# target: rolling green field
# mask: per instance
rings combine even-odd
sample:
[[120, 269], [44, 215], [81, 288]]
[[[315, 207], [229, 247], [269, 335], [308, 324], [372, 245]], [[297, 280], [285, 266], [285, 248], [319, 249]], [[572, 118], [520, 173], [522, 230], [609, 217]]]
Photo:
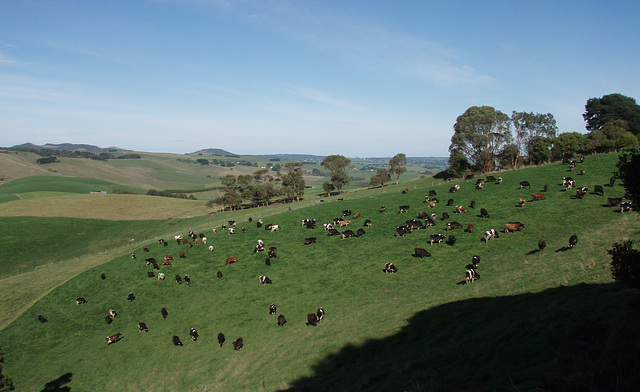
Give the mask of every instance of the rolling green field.
[[[637, 216], [604, 206], [607, 197], [623, 196], [623, 186], [605, 187], [605, 197], [590, 193], [582, 200], [562, 188], [561, 177], [572, 174], [580, 187], [607, 184], [618, 158], [613, 154], [586, 157], [584, 177], [558, 164], [494, 174], [505, 178], [501, 186], [489, 182], [482, 191], [474, 189], [475, 179], [444, 184], [427, 178], [381, 188], [344, 193], [342, 202], [332, 197], [321, 203], [305, 202], [281, 206], [172, 221], [115, 221], [103, 231], [94, 228], [101, 223], [71, 217], [53, 230], [36, 231], [47, 244], [61, 241], [71, 225], [87, 232], [96, 249], [112, 247], [95, 240], [116, 229], [128, 234], [139, 230], [150, 241], [132, 244], [105, 263], [94, 261], [73, 265], [73, 279], [61, 282], [0, 331], [0, 344], [6, 355], [4, 371], [21, 391], [41, 391], [47, 383], [80, 391], [168, 391], [383, 390], [387, 391], [570, 390], [631, 390], [640, 380], [637, 359], [640, 354], [640, 299], [636, 293], [611, 281], [607, 251], [615, 241], [640, 238]], [[20, 252], [25, 266], [15, 269], [16, 260], [0, 264], [6, 282], [40, 262], [46, 252], [29, 250], [30, 243], [22, 236], [9, 240], [8, 252]], [[348, 226], [354, 231], [370, 218], [373, 225], [359, 238], [328, 237], [321, 227], [347, 208], [362, 215]], [[396, 239], [395, 228], [421, 211], [449, 214], [452, 218]], [[146, 256], [160, 260], [167, 253], [176, 257], [172, 265], [160, 267], [168, 279], [147, 278]], [[203, 245], [177, 245], [173, 234], [186, 235], [190, 229], [206, 234], [212, 253]], [[49, 278], [47, 267], [23, 273], [34, 279], [22, 282], [18, 289], [27, 293]], [[474, 254], [480, 255], [479, 280], [471, 286], [463, 284], [465, 271]], [[4, 217], [3, 226], [43, 226], [48, 218]], [[253, 253], [258, 239], [278, 248], [278, 256], [267, 267], [264, 253]], [[456, 235], [456, 245], [428, 245], [429, 234]], [[307, 314], [323, 306], [327, 316], [315, 327], [305, 325]], [[474, 233], [444, 230], [450, 220], [475, 225]], [[248, 232], [229, 235], [220, 225], [233, 218]], [[473, 199], [477, 207], [459, 216], [446, 202], [449, 198], [466, 208]], [[267, 310], [272, 302], [289, 321], [281, 328]], [[502, 233], [504, 223], [514, 221], [525, 223], [523, 232]], [[258, 217], [283, 228], [273, 233], [255, 226]], [[429, 210], [423, 197], [433, 188], [441, 202]], [[551, 185], [546, 200], [531, 201], [531, 192], [540, 192], [544, 184]], [[500, 232], [500, 238], [483, 243], [483, 231], [493, 228]], [[433, 256], [422, 259], [411, 257], [415, 246], [427, 249]], [[107, 347], [104, 337], [120, 331], [125, 338]], [[316, 229], [303, 228], [299, 221], [306, 218], [318, 219]], [[397, 275], [381, 272], [386, 261], [398, 266]], [[234, 352], [230, 342], [243, 336], [245, 348]], [[109, 326], [103, 320], [111, 307], [119, 314]], [[568, 237], [576, 233], [580, 240], [575, 249], [568, 249]], [[174, 275], [191, 276], [191, 285], [175, 283]], [[194, 326], [201, 338], [193, 343], [187, 333]], [[178, 334], [185, 346], [175, 348], [170, 338]], [[267, 275], [274, 283], [260, 286], [258, 276]], [[220, 348], [215, 337], [222, 331], [227, 342]], [[167, 248], [156, 243], [157, 234], [169, 240]], [[137, 331], [138, 321], [148, 324], [149, 333]], [[546, 239], [547, 249], [537, 252], [538, 239]], [[238, 263], [225, 266], [225, 258], [237, 255]], [[531, 182], [532, 189], [519, 189], [522, 179]], [[480, 218], [479, 208], [487, 208], [491, 218]], [[410, 205], [409, 213], [398, 214], [399, 205]], [[318, 237], [315, 244], [303, 245], [306, 237]], [[36, 318], [42, 313], [50, 322], [41, 325]], [[89, 303], [76, 306], [76, 297], [85, 297]], [[447, 192], [454, 183], [462, 187], [457, 193]], [[170, 312], [166, 320], [159, 313], [163, 306]], [[74, 242], [59, 242], [62, 248], [74, 247]], [[130, 291], [137, 297], [131, 304], [126, 299]], [[130, 247], [139, 255], [135, 260], [129, 256]], [[186, 252], [186, 258], [177, 258], [178, 251]], [[48, 272], [68, 264], [62, 261]], [[519, 197], [528, 201], [519, 208]]]

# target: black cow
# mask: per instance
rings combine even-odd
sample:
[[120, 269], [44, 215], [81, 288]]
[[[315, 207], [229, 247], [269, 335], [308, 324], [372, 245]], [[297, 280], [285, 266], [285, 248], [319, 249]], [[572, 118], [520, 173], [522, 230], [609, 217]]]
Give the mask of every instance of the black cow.
[[616, 178], [617, 177], [613, 176], [610, 179], [609, 186], [612, 187], [614, 186]]
[[167, 309], [163, 307], [161, 310], [161, 313], [164, 319], [166, 319], [168, 315]]
[[265, 260], [265, 265], [270, 266], [271, 266], [271, 258], [267, 257]]
[[322, 320], [324, 318], [325, 312], [323, 307], [319, 307], [316, 313], [316, 314], [318, 321]]
[[470, 208], [475, 208], [476, 204], [477, 203], [473, 200], [472, 200], [469, 205]]
[[135, 298], [135, 294], [134, 296], [133, 292], [131, 292], [129, 293], [127, 298], [129, 302], [132, 302]]
[[363, 227], [365, 227], [370, 228], [372, 225], [372, 221], [370, 219], [366, 219], [364, 222]]
[[411, 228], [412, 229], [420, 229], [425, 228], [425, 226], [421, 221], [417, 220], [413, 219], [415, 220], [408, 220], [405, 222], [406, 226]]
[[48, 319], [43, 316], [44, 315], [40, 315], [39, 314], [38, 319], [41, 323], [45, 323], [48, 322]]
[[446, 230], [448, 231], [456, 229], [462, 227], [462, 224], [458, 223], [460, 222], [453, 222], [449, 222], [448, 221]]
[[175, 275], [175, 279], [178, 284], [181, 284], [182, 282], [182, 277], [181, 279], [180, 275]]
[[343, 210], [342, 213], [342, 217], [348, 216], [352, 214], [351, 210]]
[[429, 196], [437, 196], [437, 194], [435, 190], [429, 190]]
[[480, 256], [478, 255], [474, 255], [473, 257], [472, 255], [472, 259], [471, 263], [474, 269], [478, 267], [480, 260]]
[[429, 257], [431, 256], [429, 252], [422, 248], [414, 248], [414, 252], [413, 256], [422, 258], [425, 257]]
[[496, 180], [494, 176], [490, 175], [486, 177], [486, 181], [489, 182], [495, 182]]
[[397, 271], [397, 267], [392, 263], [385, 263], [385, 265], [383, 271], [383, 272], [388, 273], [396, 273]]
[[520, 189], [522, 189], [526, 187], [531, 188], [531, 186], [529, 182], [527, 181], [521, 181], [520, 184]]
[[192, 340], [193, 341], [195, 341], [199, 338], [197, 330], [194, 328], [190, 328], [190, 336]]
[[100, 276], [102, 280], [105, 280], [106, 279], [106, 275], [103, 273], [102, 272]]
[[270, 304], [269, 308], [269, 312], [271, 315], [275, 315], [275, 314], [277, 310], [277, 308], [275, 304], [273, 303], [271, 304]]
[[173, 339], [173, 344], [176, 346], [183, 346], [183, 344], [180, 339], [177, 335], [173, 335], [172, 341]]
[[278, 325], [282, 327], [284, 326], [284, 325], [287, 321], [284, 315], [282, 315], [282, 314], [278, 316]]
[[225, 340], [225, 336], [221, 331], [217, 336], [218, 342], [220, 347], [222, 347], [226, 339]]
[[447, 206], [453, 206], [455, 202], [454, 203], [454, 199], [448, 199], [447, 204]]
[[455, 236], [451, 235], [450, 235], [448, 239], [447, 244], [451, 246], [454, 246], [457, 240], [456, 240]]
[[138, 322], [138, 327], [140, 332], [148, 332], [149, 330], [147, 326], [144, 322], [140, 322], [139, 324]]
[[190, 276], [189, 275], [185, 275], [184, 280], [187, 285], [189, 285], [191, 281], [190, 278]]
[[546, 246], [546, 241], [543, 239], [542, 239], [538, 241], [538, 247], [539, 251], [542, 251]]
[[603, 186], [599, 185], [595, 185], [594, 189], [594, 193], [598, 194], [602, 196], [604, 196], [604, 190]]
[[217, 276], [218, 278], [222, 278], [222, 276], [223, 276], [221, 271], [219, 271], [221, 270], [217, 271]]
[[154, 272], [152, 271], [148, 271], [147, 273], [147, 277], [152, 278], [155, 276]]
[[395, 237], [402, 237], [409, 232], [409, 229], [405, 226], [398, 226], [396, 229]]
[[355, 236], [355, 233], [351, 230], [346, 230], [342, 232], [342, 239], [349, 238]]
[[441, 220], [445, 220], [450, 218], [449, 214], [447, 212], [443, 212], [442, 215]]
[[399, 213], [405, 213], [409, 211], [410, 207], [411, 206], [405, 205], [401, 206], [399, 206]]
[[77, 305], [82, 304], [84, 304], [88, 302], [85, 298], [81, 297], [77, 297], [79, 298], [76, 298], [76, 303]]
[[612, 207], [616, 206], [622, 202], [622, 198], [618, 198], [620, 197], [616, 198], [609, 198], [607, 199], [609, 208], [610, 207]]
[[356, 232], [356, 236], [359, 237], [365, 234], [365, 230], [362, 228], [358, 228]]
[[578, 242], [578, 238], [575, 234], [571, 236], [569, 240], [569, 247], [573, 249]]
[[446, 238], [444, 235], [440, 234], [432, 234], [430, 237], [430, 243], [432, 246], [434, 242], [440, 243]]
[[308, 238], [305, 238], [304, 241], [305, 245], [307, 245], [311, 244], [316, 243], [316, 237], [312, 237]]
[[107, 323], [108, 325], [111, 324], [113, 320], [111, 316], [107, 315], [105, 318], [106, 325]]
[[268, 253], [268, 257], [272, 258], [276, 258], [277, 256], [277, 247], [270, 247]]
[[243, 339], [241, 336], [234, 341], [232, 343], [234, 347], [234, 350], [238, 351], [239, 350], [243, 347]]
[[333, 228], [328, 230], [328, 236], [330, 236], [339, 235], [340, 233], [337, 229], [333, 229]]
[[478, 217], [485, 218], [490, 218], [490, 216], [488, 212], [485, 208], [481, 208], [480, 212], [480, 216]]
[[314, 313], [308, 313], [307, 317], [307, 321], [306, 325], [317, 326], [318, 319], [316, 314]]

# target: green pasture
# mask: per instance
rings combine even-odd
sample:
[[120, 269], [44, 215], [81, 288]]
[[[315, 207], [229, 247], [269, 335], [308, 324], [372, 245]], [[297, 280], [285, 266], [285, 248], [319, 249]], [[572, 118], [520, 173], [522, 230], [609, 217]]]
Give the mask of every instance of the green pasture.
[[[618, 158], [612, 154], [586, 157], [584, 177], [559, 164], [493, 174], [504, 178], [503, 184], [486, 183], [484, 190], [474, 189], [476, 179], [446, 183], [428, 178], [374, 189], [346, 192], [317, 203], [306, 202], [217, 215], [214, 221], [183, 220], [160, 230], [169, 242], [167, 248], [157, 244], [150, 222], [139, 222], [149, 239], [134, 248], [139, 258], [132, 260], [127, 252], [103, 264], [88, 269], [48, 293], [0, 331], [0, 345], [7, 356], [3, 369], [21, 391], [40, 391], [50, 382], [79, 391], [169, 391], [384, 390], [393, 391], [524, 390], [632, 390], [640, 379], [636, 363], [640, 351], [638, 295], [611, 281], [607, 251], [615, 241], [640, 238], [637, 215], [606, 207], [606, 198], [624, 195], [623, 186], [605, 187], [605, 197], [590, 193], [582, 200], [562, 188], [562, 176], [573, 175], [580, 187], [607, 184]], [[373, 226], [361, 238], [328, 237], [321, 227], [346, 209], [362, 214], [348, 226], [354, 231], [370, 218]], [[395, 228], [421, 211], [438, 213], [437, 225], [396, 239]], [[146, 256], [161, 260], [165, 253], [176, 257], [172, 265], [160, 267], [167, 280], [147, 278]], [[193, 228], [207, 236], [208, 245], [177, 245], [172, 234], [186, 235]], [[472, 255], [480, 255], [479, 280], [472, 285], [461, 284]], [[259, 238], [278, 249], [278, 257], [265, 266], [266, 254], [252, 252]], [[456, 245], [428, 245], [429, 234], [456, 235]], [[305, 325], [306, 315], [323, 306], [327, 316], [315, 327]], [[450, 220], [475, 225], [474, 233], [444, 230]], [[229, 235], [220, 224], [232, 218], [248, 232]], [[267, 310], [273, 302], [289, 322], [281, 328]], [[524, 222], [523, 232], [502, 233], [505, 221]], [[435, 190], [440, 203], [430, 210], [423, 200], [429, 190]], [[473, 199], [477, 207], [459, 216], [446, 201], [467, 207]], [[256, 226], [258, 217], [283, 228], [272, 233]], [[551, 185], [546, 200], [531, 201], [531, 192], [540, 192], [545, 184]], [[483, 231], [493, 228], [500, 232], [500, 238], [483, 243]], [[415, 247], [426, 248], [433, 256], [421, 260], [411, 256]], [[125, 338], [107, 347], [105, 337], [120, 331]], [[131, 222], [115, 221], [113, 230], [136, 230]], [[399, 268], [396, 275], [383, 274], [384, 262], [392, 262]], [[308, 217], [318, 220], [316, 229], [302, 228], [300, 221]], [[230, 342], [243, 336], [245, 348], [234, 352]], [[192, 283], [177, 285], [174, 275], [190, 275]], [[576, 233], [580, 240], [575, 249], [568, 249], [568, 237]], [[193, 343], [188, 336], [189, 327], [197, 328], [201, 338]], [[111, 307], [119, 314], [109, 326], [104, 319]], [[174, 347], [170, 338], [175, 334], [183, 340], [184, 347]], [[228, 341], [220, 348], [215, 337], [223, 331]], [[258, 276], [267, 275], [274, 283], [260, 286]], [[138, 332], [136, 323], [144, 321], [151, 331]], [[237, 255], [238, 263], [225, 266], [225, 258]], [[87, 237], [106, 235], [92, 226]], [[546, 239], [547, 249], [537, 251], [538, 239]], [[519, 189], [522, 179], [531, 182], [532, 189]], [[487, 208], [491, 218], [480, 218], [479, 208]], [[317, 237], [316, 244], [304, 245], [304, 237]], [[399, 205], [410, 205], [409, 213], [398, 214]], [[90, 302], [77, 307], [75, 297], [84, 297]], [[159, 313], [163, 306], [170, 312], [166, 321]], [[50, 320], [43, 325], [36, 320], [40, 313]], [[137, 298], [130, 304], [125, 297], [132, 291]], [[454, 194], [447, 192], [456, 183], [462, 188]], [[34, 260], [40, 257], [24, 251], [24, 258]], [[444, 222], [440, 217], [444, 211], [451, 217]], [[13, 239], [10, 251], [20, 250]], [[187, 253], [184, 259], [177, 257], [179, 251]], [[519, 197], [528, 201], [519, 208]], [[0, 263], [1, 272], [11, 267]], [[76, 218], [68, 225], [80, 225]]]
[[0, 196], [15, 195], [19, 195], [31, 192], [41, 192], [46, 191], [53, 192], [76, 193], [87, 194], [91, 191], [105, 191], [111, 194], [114, 189], [132, 191], [140, 193], [146, 193], [146, 190], [124, 186], [112, 182], [89, 178], [50, 176], [34, 176], [32, 177], [26, 177], [14, 180], [0, 185]]

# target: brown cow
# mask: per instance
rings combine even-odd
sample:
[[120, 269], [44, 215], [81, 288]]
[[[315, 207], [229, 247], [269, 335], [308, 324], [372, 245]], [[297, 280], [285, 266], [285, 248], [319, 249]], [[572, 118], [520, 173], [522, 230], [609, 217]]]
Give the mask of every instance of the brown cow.
[[172, 265], [172, 264], [169, 260], [169, 259], [164, 258], [162, 262], [163, 265]]
[[201, 243], [201, 242], [197, 237], [194, 241], [196, 245], [202, 244]]
[[547, 198], [546, 197], [544, 194], [540, 193], [532, 193], [533, 202], [534, 201], [539, 200], [543, 200]]
[[474, 225], [472, 224], [468, 224], [465, 231], [470, 232], [468, 233], [472, 233], [474, 230]]
[[361, 216], [362, 215], [358, 212], [357, 212], [353, 214], [352, 218], [355, 219]]
[[181, 240], [183, 244], [187, 244], [189, 242], [187, 238], [182, 238]]
[[520, 198], [519, 201], [519, 206], [522, 207], [523, 207], [526, 202], [526, 200], [522, 198]]
[[120, 332], [114, 335], [108, 336], [106, 338], [107, 345], [109, 345], [116, 342], [122, 338], [122, 333]]
[[164, 255], [164, 258], [168, 260], [174, 260], [173, 256], [169, 254], [165, 254], [167, 255]]
[[544, 192], [547, 192], [549, 189], [549, 185], [547, 184], [545, 184], [543, 188], [544, 188]]
[[232, 256], [234, 257], [230, 257], [225, 260], [225, 262], [227, 265], [232, 263], [236, 263], [237, 261], [237, 256]]
[[456, 206], [455, 209], [456, 207], [455, 213], [465, 213], [468, 211], [462, 206]]
[[347, 226], [349, 225], [351, 221], [349, 220], [340, 220], [339, 223], [339, 227]]
[[505, 233], [507, 233], [511, 231], [520, 231], [524, 228], [524, 224], [523, 224], [519, 222], [512, 222], [508, 223], [505, 223]]
[[406, 194], [409, 193], [409, 189], [406, 189], [406, 188], [402, 190], [402, 194]]
[[588, 187], [585, 187], [577, 189], [576, 194], [576, 198], [582, 199], [587, 193], [588, 191]]
[[184, 258], [186, 257], [186, 253], [181, 251], [180, 253], [179, 251], [179, 256], [180, 258]]

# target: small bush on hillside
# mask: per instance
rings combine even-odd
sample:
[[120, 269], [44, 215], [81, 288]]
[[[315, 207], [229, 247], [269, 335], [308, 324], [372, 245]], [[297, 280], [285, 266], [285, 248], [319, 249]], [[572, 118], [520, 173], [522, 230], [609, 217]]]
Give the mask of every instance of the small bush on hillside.
[[632, 248], [633, 244], [633, 240], [628, 240], [621, 243], [615, 243], [612, 249], [606, 251], [612, 256], [611, 267], [611, 273], [614, 280], [636, 289], [640, 288], [640, 251]]

